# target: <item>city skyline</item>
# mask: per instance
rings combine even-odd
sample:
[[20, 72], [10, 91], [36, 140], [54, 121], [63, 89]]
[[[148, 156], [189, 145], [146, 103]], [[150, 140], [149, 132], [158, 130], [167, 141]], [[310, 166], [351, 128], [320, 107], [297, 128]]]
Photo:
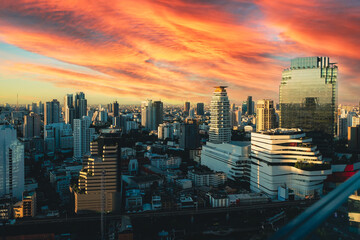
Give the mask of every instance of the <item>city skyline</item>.
[[26, 104], [40, 100], [44, 102], [57, 98], [61, 104], [65, 94], [85, 91], [90, 104], [111, 102], [116, 100], [121, 104], [139, 104], [143, 99], [158, 98], [167, 103], [179, 104], [187, 100], [192, 103], [201, 102], [209, 103], [212, 87], [218, 85], [228, 85], [230, 102], [240, 102], [252, 95], [254, 99], [269, 98], [278, 103], [279, 94], [278, 89], [281, 79], [281, 71], [287, 67], [291, 58], [309, 56], [328, 56], [339, 65], [339, 103], [348, 104], [358, 104], [357, 93], [359, 89], [359, 69], [360, 60], [356, 53], [359, 47], [356, 43], [360, 33], [357, 28], [359, 3], [354, 1], [340, 2], [331, 1], [312, 3], [301, 1], [294, 3], [290, 1], [259, 1], [255, 3], [232, 1], [189, 2], [183, 1], [173, 1], [171, 5], [164, 2], [151, 1], [92, 3], [80, 1], [76, 6], [65, 1], [58, 3], [53, 2], [19, 1], [15, 3], [9, 1], [2, 4], [0, 26], [0, 80], [2, 84], [0, 103], [16, 104], [16, 95], [19, 94], [19, 104]]

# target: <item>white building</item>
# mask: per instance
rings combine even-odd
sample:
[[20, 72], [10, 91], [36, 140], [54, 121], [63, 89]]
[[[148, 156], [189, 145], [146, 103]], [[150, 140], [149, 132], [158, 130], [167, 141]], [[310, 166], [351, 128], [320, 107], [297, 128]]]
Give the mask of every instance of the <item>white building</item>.
[[250, 176], [250, 142], [237, 142], [216, 144], [208, 142], [202, 147], [201, 156], [201, 165], [207, 166], [209, 168], [214, 171], [220, 171], [225, 173], [228, 179], [235, 181], [248, 181]]
[[158, 126], [158, 139], [164, 140], [167, 139], [173, 139], [174, 133], [174, 126], [172, 124], [168, 123], [163, 123]]
[[90, 128], [91, 121], [89, 117], [84, 116], [80, 119], [74, 119], [74, 158], [79, 160], [80, 159], [86, 154], [90, 153], [90, 142], [94, 140], [95, 136], [95, 130], [94, 128]]
[[22, 199], [22, 196], [24, 189], [25, 182], [24, 177], [24, 145], [17, 139], [17, 135], [16, 131], [12, 126], [8, 125], [0, 125], [0, 197], [7, 194], [18, 199], [18, 200]]
[[205, 171], [201, 170], [192, 170], [188, 171], [188, 178], [191, 179], [195, 186], [206, 186], [217, 187], [220, 185], [224, 184], [226, 180], [226, 174], [222, 172]]
[[308, 197], [321, 196], [323, 188], [323, 182], [331, 172], [330, 165], [323, 164], [322, 157], [316, 146], [312, 145], [312, 139], [307, 137], [300, 129], [273, 129], [256, 133], [251, 133], [251, 168], [250, 189], [256, 192], [263, 192], [274, 200], [278, 195], [278, 187], [285, 186], [294, 191], [295, 199], [303, 199]]
[[215, 90], [211, 101], [210, 110], [211, 116], [210, 120], [209, 141], [213, 143], [226, 143], [230, 142], [231, 138], [230, 112], [230, 107], [228, 98], [227, 93], [224, 86], [218, 86]]
[[147, 100], [149, 101], [143, 101], [141, 104], [141, 125], [147, 129], [151, 129], [153, 123], [152, 112], [152, 100]]

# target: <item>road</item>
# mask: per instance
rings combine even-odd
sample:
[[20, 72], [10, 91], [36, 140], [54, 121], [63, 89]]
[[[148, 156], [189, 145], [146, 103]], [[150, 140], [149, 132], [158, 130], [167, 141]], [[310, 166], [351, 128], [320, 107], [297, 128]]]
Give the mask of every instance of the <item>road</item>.
[[[143, 218], [154, 217], [175, 216], [196, 215], [202, 214], [223, 213], [228, 213], [249, 210], [257, 210], [273, 208], [278, 208], [294, 206], [299, 206], [306, 207], [314, 203], [314, 201], [304, 200], [299, 201], [275, 202], [256, 204], [239, 206], [235, 207], [219, 208], [191, 209], [187, 209], [167, 211], [157, 211], [134, 213], [118, 214], [112, 213], [105, 215], [106, 221], [113, 220], [120, 220], [123, 215], [127, 215], [131, 218], [135, 218], [139, 217]], [[18, 226], [33, 225], [57, 223], [76, 223], [81, 222], [100, 221], [100, 214], [93, 214], [91, 215], [80, 215], [72, 217], [53, 218], [37, 219], [20, 219], [13, 225], [14, 227]]]

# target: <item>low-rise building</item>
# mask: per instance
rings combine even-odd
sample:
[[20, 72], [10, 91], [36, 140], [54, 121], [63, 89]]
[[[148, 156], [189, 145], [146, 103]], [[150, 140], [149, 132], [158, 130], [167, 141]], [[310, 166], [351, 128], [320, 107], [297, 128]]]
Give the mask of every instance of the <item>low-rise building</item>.
[[227, 178], [226, 179], [226, 174], [222, 172], [214, 172], [210, 170], [200, 169], [194, 169], [188, 171], [188, 178], [192, 180], [195, 186], [206, 186], [217, 187], [225, 183]]

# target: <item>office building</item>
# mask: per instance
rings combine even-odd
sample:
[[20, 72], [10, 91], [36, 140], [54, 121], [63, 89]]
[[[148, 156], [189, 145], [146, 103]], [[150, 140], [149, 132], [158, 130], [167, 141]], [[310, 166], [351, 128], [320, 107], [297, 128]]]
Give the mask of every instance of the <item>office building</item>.
[[206, 145], [202, 146], [201, 155], [201, 164], [209, 168], [214, 171], [220, 171], [225, 173], [228, 179], [239, 182], [248, 183], [250, 178], [250, 142], [236, 142], [217, 144], [215, 144], [207, 141]]
[[190, 109], [190, 102], [185, 102], [184, 105], [184, 113], [187, 117], [188, 116]]
[[0, 125], [0, 197], [4, 195], [9, 195], [10, 197], [14, 197], [19, 200], [22, 199], [22, 193], [23, 195], [25, 181], [24, 180], [24, 146], [17, 138], [17, 133], [15, 129], [10, 125]]
[[154, 100], [152, 109], [153, 111], [153, 115], [152, 113], [153, 120], [153, 124], [151, 129], [153, 130], [157, 130], [158, 126], [163, 123], [163, 103], [160, 101], [155, 101]]
[[268, 99], [263, 99], [265, 100], [261, 100], [257, 101], [256, 112], [256, 129], [257, 131], [261, 131], [275, 128], [276, 118], [275, 114], [275, 110], [273, 101]]
[[115, 117], [119, 116], [119, 105], [117, 101], [115, 101], [112, 105], [113, 117]]
[[226, 179], [226, 174], [222, 172], [216, 172], [203, 169], [194, 169], [188, 171], [188, 178], [192, 181], [194, 185], [198, 187], [203, 186], [214, 187], [218, 187], [219, 185], [223, 185], [226, 182], [227, 178]]
[[61, 122], [60, 121], [60, 103], [55, 99], [54, 99], [50, 102], [46, 102], [44, 112], [44, 125]]
[[40, 137], [40, 132], [41, 126], [40, 128], [41, 120], [41, 119], [39, 115], [34, 113], [30, 113], [30, 115], [25, 115], [24, 117], [23, 130], [23, 134], [24, 138], [28, 138], [30, 139], [34, 137]]
[[247, 101], [243, 101], [242, 104], [242, 109], [241, 107], [242, 113], [242, 115], [246, 115], [247, 113]]
[[172, 124], [168, 123], [163, 123], [158, 126], [158, 139], [159, 139], [163, 140], [168, 139], [172, 140], [174, 136], [174, 126]]
[[86, 116], [87, 112], [87, 100], [85, 98], [85, 94], [82, 92], [77, 92], [75, 96], [75, 104], [74, 102], [75, 108], [75, 118], [78, 119], [83, 118], [81, 117]]
[[141, 103], [141, 125], [145, 128], [149, 130], [157, 130], [159, 124], [163, 123], [163, 103], [160, 101], [156, 101], [152, 102], [152, 100], [148, 100]]
[[81, 160], [84, 155], [89, 153], [90, 151], [90, 142], [94, 140], [95, 136], [95, 130], [94, 128], [90, 128], [91, 122], [90, 118], [87, 116], [85, 116], [80, 119], [74, 119], [74, 129], [73, 133], [74, 145], [74, 159]]
[[197, 103], [196, 114], [200, 116], [203, 116], [204, 114], [204, 103]]
[[330, 164], [324, 164], [322, 160], [322, 156], [316, 146], [312, 144], [312, 139], [306, 137], [306, 134], [300, 129], [273, 129], [256, 133], [254, 132], [251, 133], [251, 172], [250, 187], [252, 191], [259, 192], [263, 192], [273, 199], [278, 199], [279, 188], [286, 189], [294, 193], [294, 199], [300, 199], [318, 197], [322, 195], [323, 187], [323, 182], [331, 172]]
[[253, 115], [254, 113], [254, 105], [252, 100], [252, 96], [248, 96], [247, 103], [247, 115]]
[[339, 117], [338, 121], [337, 134], [338, 138], [341, 139], [347, 139], [348, 135], [348, 127], [347, 118], [343, 118]]
[[73, 94], [67, 94], [64, 98], [64, 111], [65, 117], [64, 119], [66, 124], [70, 124], [73, 125], [73, 120], [75, 117], [75, 110], [73, 100]]
[[117, 134], [113, 134], [108, 134], [102, 135], [95, 141], [91, 142], [91, 155], [86, 159], [86, 164], [80, 172], [80, 174], [77, 188], [73, 189], [75, 197], [75, 212], [78, 213], [91, 211], [96, 212], [100, 212], [103, 203], [105, 213], [120, 209], [121, 203], [120, 193], [121, 191], [121, 146], [120, 139]]
[[308, 136], [313, 137], [314, 143], [318, 145], [321, 152], [327, 155], [331, 154], [331, 148], [332, 140], [336, 133], [337, 93], [337, 79], [338, 67], [334, 63], [330, 63], [329, 57], [307, 57], [303, 58], [298, 58], [291, 60], [291, 64], [290, 68], [284, 70], [282, 74], [282, 79], [280, 87], [280, 117], [279, 122], [281, 128], [300, 128], [309, 133]]
[[151, 130], [152, 124], [152, 111], [153, 113], [152, 106], [152, 100], [146, 100], [148, 101], [143, 101], [141, 105], [141, 125], [145, 128], [149, 130]]
[[199, 129], [196, 121], [191, 119], [187, 119], [186, 122], [181, 124], [180, 129], [180, 137], [179, 142], [180, 148], [181, 148], [185, 150], [192, 150], [196, 149], [200, 147], [200, 142]]
[[46, 153], [53, 152], [64, 150], [68, 150], [73, 149], [73, 132], [72, 128], [70, 124], [66, 124], [63, 122], [61, 123], [57, 123], [49, 124], [44, 127], [44, 145]]
[[360, 152], [360, 125], [359, 125], [355, 127], [348, 127], [348, 141], [349, 149], [352, 151], [356, 152]]
[[225, 85], [216, 87], [211, 101], [210, 110], [211, 115], [210, 118], [209, 141], [213, 143], [226, 143], [230, 142], [231, 138], [231, 134], [230, 115], [229, 110], [230, 112], [230, 106]]

